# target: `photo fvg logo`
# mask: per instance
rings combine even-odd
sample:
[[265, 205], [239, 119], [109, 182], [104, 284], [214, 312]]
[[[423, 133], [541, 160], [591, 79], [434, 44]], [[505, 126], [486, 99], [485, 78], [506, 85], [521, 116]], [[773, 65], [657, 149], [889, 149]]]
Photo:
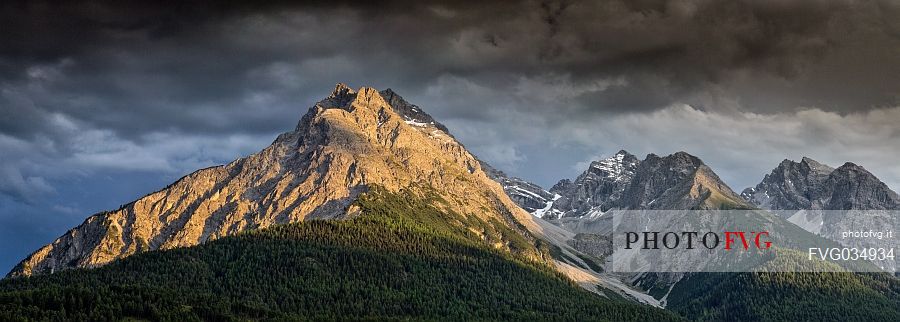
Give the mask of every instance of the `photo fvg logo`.
[[686, 249], [690, 250], [695, 248], [704, 247], [710, 250], [720, 248], [724, 239], [724, 250], [740, 249], [747, 250], [752, 248], [759, 249], [769, 249], [772, 245], [768, 231], [755, 232], [735, 231], [725, 231], [721, 233], [713, 232], [706, 232], [701, 235], [700, 232], [694, 231], [670, 232], [649, 231], [647, 232], [625, 232], [626, 245], [625, 249], [632, 249], [638, 245], [642, 249], [650, 249], [657, 250], [662, 248], [667, 249]]

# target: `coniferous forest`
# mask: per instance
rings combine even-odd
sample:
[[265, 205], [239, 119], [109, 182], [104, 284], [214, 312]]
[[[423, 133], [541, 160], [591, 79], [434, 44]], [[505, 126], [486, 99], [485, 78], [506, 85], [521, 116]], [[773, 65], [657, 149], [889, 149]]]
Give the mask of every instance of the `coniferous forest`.
[[818, 273], [779, 272], [775, 273], [705, 273], [689, 275], [672, 289], [667, 308], [691, 320], [716, 321], [806, 321], [812, 320], [827, 321], [897, 321], [900, 317], [900, 280], [888, 274], [865, 274], [828, 272]]

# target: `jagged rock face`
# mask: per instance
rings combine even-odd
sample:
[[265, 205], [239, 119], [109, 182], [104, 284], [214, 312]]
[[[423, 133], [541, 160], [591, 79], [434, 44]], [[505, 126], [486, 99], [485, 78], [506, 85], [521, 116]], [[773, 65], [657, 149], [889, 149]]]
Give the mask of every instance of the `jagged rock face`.
[[8, 275], [19, 276], [47, 273], [74, 267], [95, 267], [141, 251], [188, 246], [247, 230], [316, 218], [340, 218], [359, 214], [350, 204], [372, 183], [393, 191], [427, 186], [436, 189], [448, 203], [444, 207], [461, 214], [469, 214], [506, 223], [515, 228], [537, 229], [531, 217], [506, 197], [501, 187], [484, 173], [478, 160], [450, 135], [445, 127], [389, 90], [379, 92], [371, 88], [362, 88], [357, 92], [339, 83], [332, 95], [311, 107], [293, 131], [282, 134], [268, 147], [257, 153], [225, 165], [199, 170], [158, 191], [130, 203], [120, 209], [91, 216], [82, 224], [26, 258]]
[[826, 191], [823, 190], [823, 184], [834, 169], [808, 158], [804, 158], [799, 162], [785, 160], [769, 174], [766, 175], [762, 182], [755, 187], [746, 189], [742, 193], [742, 197], [759, 207], [769, 209], [820, 209], [824, 206], [820, 203], [825, 197]]
[[536, 184], [529, 182], [517, 177], [511, 177], [502, 171], [496, 169], [482, 162], [482, 168], [488, 176], [499, 183], [510, 198], [514, 202], [519, 206], [530, 213], [546, 208], [554, 199], [555, 195], [545, 190]]
[[785, 160], [769, 174], [756, 187], [745, 189], [741, 197], [761, 208], [775, 210], [879, 210], [900, 209], [900, 198], [882, 182], [862, 167], [851, 163], [847, 163], [836, 169], [804, 157], [800, 162]]
[[554, 208], [562, 212], [562, 217], [569, 217], [582, 215], [594, 209], [608, 210], [614, 202], [622, 198], [622, 194], [633, 178], [640, 162], [635, 156], [623, 150], [609, 158], [592, 162], [587, 170], [577, 177], [573, 182], [566, 179], [556, 184], [549, 192], [563, 196], [554, 203]]
[[617, 208], [626, 209], [745, 209], [752, 208], [725, 184], [713, 171], [698, 158], [684, 152], [679, 152], [665, 157], [659, 157], [653, 154], [648, 155], [646, 159], [641, 161], [631, 182], [624, 192], [621, 199], [614, 204]]
[[823, 190], [831, 190], [831, 197], [825, 205], [825, 209], [850, 210], [893, 210], [900, 209], [900, 197], [885, 184], [861, 166], [847, 162], [830, 174]]

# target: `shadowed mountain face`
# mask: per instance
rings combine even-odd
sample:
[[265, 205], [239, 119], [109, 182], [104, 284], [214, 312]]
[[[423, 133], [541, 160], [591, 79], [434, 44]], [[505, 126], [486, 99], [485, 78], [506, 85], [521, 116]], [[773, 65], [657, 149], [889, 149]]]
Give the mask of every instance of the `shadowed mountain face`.
[[489, 177], [500, 183], [504, 190], [511, 200], [525, 210], [531, 213], [542, 210], [555, 199], [555, 195], [547, 191], [535, 184], [520, 178], [508, 176], [505, 172], [498, 170], [483, 162], [482, 163], [482, 168]]
[[785, 160], [769, 174], [756, 187], [744, 189], [742, 197], [760, 208], [776, 210], [883, 210], [900, 209], [900, 197], [885, 184], [862, 167], [849, 162], [835, 169], [805, 157], [799, 162]]
[[698, 158], [684, 152], [679, 152], [665, 157], [659, 157], [653, 154], [649, 155], [640, 164], [636, 170], [634, 178], [624, 192], [622, 198], [614, 204], [620, 208], [631, 209], [746, 209], [751, 207], [734, 192], [706, 165]]
[[[652, 153], [642, 161], [626, 151], [620, 151], [612, 157], [592, 162], [588, 169], [574, 180], [565, 179], [560, 181], [548, 191], [535, 191], [536, 186], [518, 178], [509, 179], [489, 172], [506, 190], [509, 195], [526, 195], [530, 198], [512, 198], [521, 206], [536, 216], [546, 219], [596, 217], [611, 209], [748, 209], [753, 207], [734, 192], [706, 165], [698, 158], [682, 151], [662, 158]], [[530, 187], [527, 193], [520, 193], [521, 187]]]
[[[23, 276], [46, 273], [77, 267], [95, 267], [142, 251], [190, 246], [248, 230], [313, 219], [348, 218], [360, 213], [351, 203], [372, 184], [377, 184], [390, 191], [412, 190], [424, 193], [433, 190], [447, 202], [442, 207], [459, 214], [476, 217], [492, 226], [479, 232], [486, 235], [494, 231], [512, 228], [528, 238], [528, 230], [536, 230], [532, 217], [515, 205], [503, 192], [502, 188], [482, 171], [481, 164], [434, 119], [390, 90], [379, 92], [369, 87], [355, 91], [339, 83], [332, 94], [309, 109], [293, 131], [281, 134], [271, 145], [257, 153], [224, 165], [196, 171], [165, 188], [130, 203], [117, 210], [94, 215], [50, 244], [39, 249], [14, 268], [9, 276]], [[538, 258], [538, 252], [534, 248], [514, 250]], [[493, 242], [493, 248], [510, 249], [505, 240]]]
[[559, 211], [560, 217], [575, 217], [585, 214], [593, 209], [601, 209], [605, 211], [611, 207], [613, 203], [621, 199], [624, 191], [629, 185], [634, 177], [640, 162], [635, 156], [623, 150], [611, 157], [606, 159], [592, 162], [586, 171], [581, 174], [573, 181], [566, 179], [560, 181], [550, 189], [551, 192], [562, 196], [554, 205], [554, 209]]
[[[900, 220], [895, 213], [887, 210], [900, 210], [900, 197], [872, 174], [860, 166], [849, 162], [835, 169], [805, 157], [799, 162], [785, 160], [769, 174], [755, 187], [745, 189], [741, 197], [763, 209], [775, 210], [778, 215], [806, 230], [837, 242], [845, 246], [863, 249], [884, 247], [891, 248], [898, 246], [895, 239], [847, 238], [842, 233], [863, 228], [887, 231], [895, 231]], [[890, 263], [880, 265], [895, 267]]]

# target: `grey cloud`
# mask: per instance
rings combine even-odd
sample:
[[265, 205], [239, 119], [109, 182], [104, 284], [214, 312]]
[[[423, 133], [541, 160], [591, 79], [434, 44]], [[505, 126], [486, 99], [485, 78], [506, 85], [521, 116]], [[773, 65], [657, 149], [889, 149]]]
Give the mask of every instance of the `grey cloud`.
[[18, 169], [10, 166], [0, 166], [0, 193], [5, 194], [19, 201], [31, 204], [36, 202], [44, 195], [55, 191], [42, 177], [31, 176], [26, 177], [21, 174]]
[[900, 144], [900, 133], [895, 126], [900, 120], [900, 107], [879, 109], [843, 115], [818, 109], [807, 109], [770, 115], [743, 112], [731, 113], [698, 110], [688, 105], [675, 105], [650, 113], [623, 115], [575, 122], [547, 131], [555, 134], [548, 141], [549, 147], [555, 142], [574, 142], [584, 148], [582, 154], [590, 157], [593, 153], [608, 156], [623, 147], [636, 154], [656, 153], [663, 154], [684, 150], [700, 157], [709, 164], [736, 190], [755, 184], [784, 158], [798, 160], [804, 156], [837, 166], [849, 161], [865, 166], [894, 189], [900, 188], [900, 167], [893, 161], [900, 157], [896, 152]]
[[[578, 137], [608, 125], [575, 126], [580, 120], [602, 120], [626, 113], [638, 115], [665, 110], [674, 104], [686, 103], [704, 111], [781, 113], [809, 107], [844, 114], [900, 104], [900, 62], [896, 4], [885, 1], [635, 1], [395, 2], [373, 4], [352, 1], [307, 3], [273, 2], [264, 5], [191, 2], [174, 4], [102, 2], [56, 6], [41, 2], [7, 3], [0, 7], [0, 27], [5, 41], [0, 43], [0, 134], [47, 147], [38, 158], [47, 164], [61, 160], [101, 167], [117, 153], [144, 153], [149, 159], [128, 169], [182, 169], [154, 156], [176, 156], [200, 164], [248, 151], [246, 144], [218, 145], [216, 138], [244, 138], [255, 143], [292, 127], [302, 112], [338, 82], [394, 89], [460, 131], [465, 143], [512, 167], [528, 168], [544, 159], [529, 147], [551, 135]], [[187, 137], [186, 142], [230, 149], [215, 157], [183, 155], [158, 140]], [[77, 138], [82, 145], [107, 144], [117, 152], [70, 148]], [[469, 135], [473, 125], [493, 126], [494, 135]], [[29, 176], [41, 172], [12, 161], [2, 162]], [[593, 151], [562, 162], [572, 164], [599, 152]], [[77, 128], [79, 136], [59, 124], [60, 119]], [[569, 129], [554, 135], [544, 130]], [[626, 148], [626, 141], [611, 144]]]
[[[736, 190], [755, 184], [784, 158], [798, 159], [806, 156], [837, 166], [850, 161], [864, 166], [895, 189], [900, 188], [900, 169], [894, 161], [900, 156], [896, 152], [900, 147], [900, 107], [891, 107], [844, 113], [808, 108], [772, 113], [758, 113], [746, 111], [705, 109], [683, 104], [674, 104], [655, 111], [611, 114], [583, 113], [570, 105], [577, 103], [584, 91], [575, 88], [577, 83], [560, 81], [556, 77], [556, 82], [539, 79], [526, 82], [538, 82], [542, 92], [495, 90], [459, 79], [453, 80], [453, 86], [440, 86], [448, 92], [432, 89], [427, 96], [409, 99], [413, 102], [429, 101], [437, 104], [422, 104], [423, 108], [443, 107], [439, 104], [461, 104], [466, 101], [491, 102], [491, 112], [484, 112], [481, 119], [463, 118], [444, 120], [457, 137], [478, 155], [512, 173], [535, 181], [548, 187], [561, 178], [573, 177], [585, 169], [581, 165], [624, 149], [641, 156], [651, 153], [666, 154], [684, 150], [697, 155], [708, 163]], [[711, 104], [731, 105], [736, 103], [707, 98], [694, 98]], [[528, 98], [532, 94], [555, 99], [547, 102]], [[469, 93], [468, 100], [453, 101], [457, 93]], [[527, 101], [535, 102], [533, 108], [522, 108], [516, 104]], [[609, 86], [589, 93], [601, 95], [616, 86]], [[542, 113], [538, 106], [548, 109]]]

